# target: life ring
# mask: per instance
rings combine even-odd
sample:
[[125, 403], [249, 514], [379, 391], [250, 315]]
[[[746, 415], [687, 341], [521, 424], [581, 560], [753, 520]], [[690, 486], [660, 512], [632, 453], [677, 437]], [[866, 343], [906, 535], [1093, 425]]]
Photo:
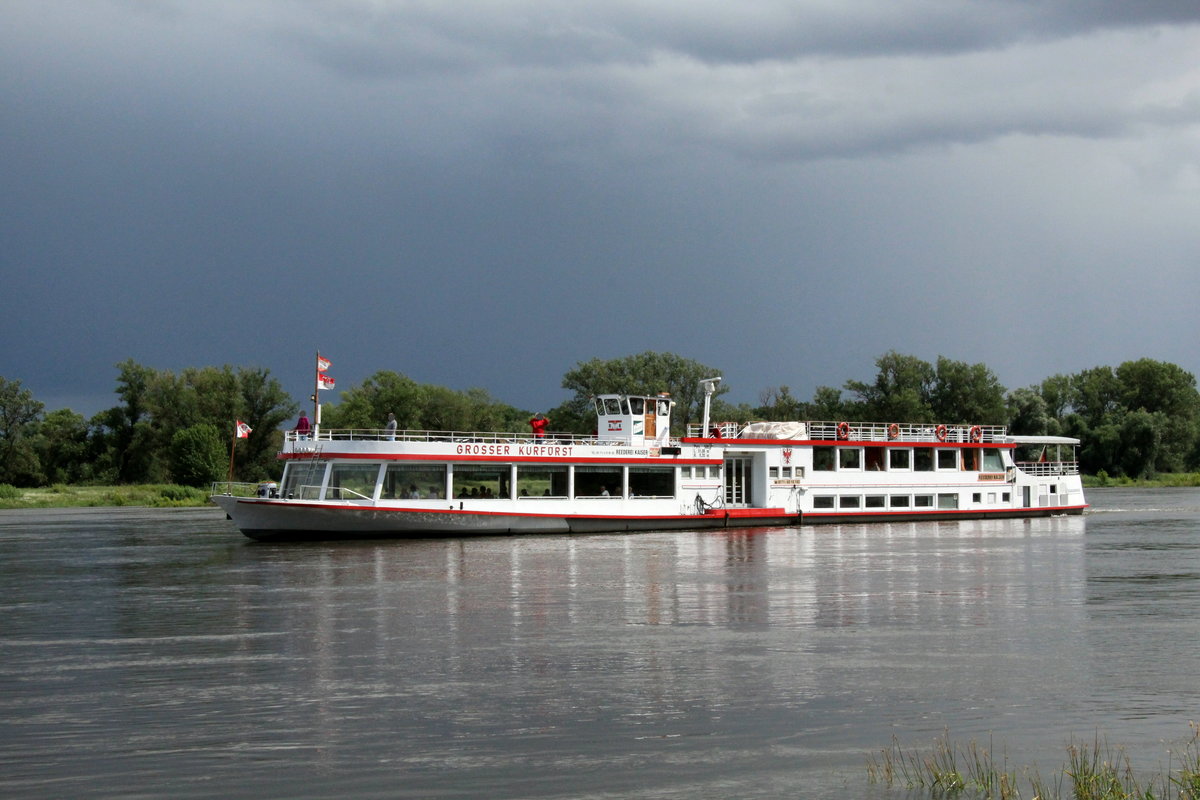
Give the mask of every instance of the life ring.
[[837, 424], [837, 435], [838, 439], [845, 440], [849, 438], [850, 432], [850, 424], [844, 421]]
[[976, 443], [980, 442], [982, 438], [982, 431], [980, 426], [976, 425], [971, 427], [969, 434], [970, 441]]
[[938, 441], [945, 442], [947, 437], [947, 428], [945, 424], [940, 424], [936, 426], [935, 435]]
[[898, 438], [899, 434], [899, 426], [895, 423], [890, 423], [887, 429], [888, 437], [890, 440], [894, 440]]

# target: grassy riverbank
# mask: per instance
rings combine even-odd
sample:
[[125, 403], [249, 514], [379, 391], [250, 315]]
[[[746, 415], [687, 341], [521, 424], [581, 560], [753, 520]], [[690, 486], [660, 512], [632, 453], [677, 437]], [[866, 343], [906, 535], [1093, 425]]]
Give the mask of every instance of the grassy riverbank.
[[1185, 487], [1200, 487], [1200, 472], [1190, 473], [1179, 473], [1161, 474], [1153, 478], [1134, 479], [1126, 477], [1111, 477], [1102, 472], [1094, 476], [1086, 475], [1082, 476], [1084, 488], [1126, 487], [1131, 488], [1162, 488]]
[[45, 488], [21, 489], [0, 483], [0, 509], [95, 507], [137, 506], [142, 507], [200, 507], [208, 504], [208, 490], [170, 484], [111, 486], [69, 486], [61, 484]]

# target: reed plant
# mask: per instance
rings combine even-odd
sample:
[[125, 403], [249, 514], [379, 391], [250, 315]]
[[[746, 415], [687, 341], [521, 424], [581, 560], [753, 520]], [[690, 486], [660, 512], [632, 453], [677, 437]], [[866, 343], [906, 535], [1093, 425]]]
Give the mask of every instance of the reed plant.
[[1067, 764], [1048, 780], [1034, 768], [1024, 768], [1019, 775], [1008, 768], [1005, 758], [998, 764], [992, 756], [991, 746], [983, 747], [973, 740], [965, 746], [955, 746], [947, 733], [937, 737], [929, 753], [903, 748], [894, 735], [890, 747], [868, 758], [867, 770], [869, 782], [890, 788], [900, 786], [911, 792], [926, 793], [933, 800], [962, 796], [974, 800], [1019, 800], [1022, 796], [1019, 785], [1027, 785], [1032, 800], [1200, 800], [1200, 728], [1193, 721], [1190, 736], [1179, 748], [1168, 751], [1168, 763], [1158, 775], [1138, 775], [1123, 748], [1112, 747], [1098, 735], [1089, 746], [1071, 742], [1067, 748]]

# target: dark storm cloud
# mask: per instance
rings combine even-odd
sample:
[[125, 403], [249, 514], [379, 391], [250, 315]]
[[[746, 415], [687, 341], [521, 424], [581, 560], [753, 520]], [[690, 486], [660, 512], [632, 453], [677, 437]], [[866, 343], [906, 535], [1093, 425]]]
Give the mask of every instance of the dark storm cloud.
[[815, 384], [869, 377], [874, 357], [890, 349], [988, 362], [1009, 385], [1143, 354], [1191, 365], [1184, 343], [1198, 292], [1198, 249], [1189, 232], [1198, 212], [1199, 34], [1193, 4], [984, 2], [419, 3], [361, 0], [334, 2], [14, 0], [0, 6], [0, 266], [8, 286], [0, 335], [12, 343], [0, 368], [47, 397], [111, 392], [115, 362], [131, 357], [162, 369], [229, 362], [270, 366], [304, 397], [313, 349], [333, 356], [340, 386], [387, 368], [458, 388], [485, 386], [507, 401], [543, 409], [560, 401], [559, 379], [576, 361], [667, 349], [723, 369], [744, 401], [766, 385], [788, 383], [803, 397]]

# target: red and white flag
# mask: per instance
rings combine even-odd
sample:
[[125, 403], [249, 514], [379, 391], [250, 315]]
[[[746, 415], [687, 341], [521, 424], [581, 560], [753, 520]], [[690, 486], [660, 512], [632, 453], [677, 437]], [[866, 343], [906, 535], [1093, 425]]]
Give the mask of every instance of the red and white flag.
[[321, 357], [318, 352], [317, 359], [317, 372], [323, 372], [329, 369], [331, 365], [331, 363], [328, 359]]
[[235, 429], [237, 438], [248, 438], [252, 430], [249, 425], [237, 419]]
[[321, 372], [317, 373], [317, 383], [319, 389], [333, 389], [335, 385], [335, 379]]

